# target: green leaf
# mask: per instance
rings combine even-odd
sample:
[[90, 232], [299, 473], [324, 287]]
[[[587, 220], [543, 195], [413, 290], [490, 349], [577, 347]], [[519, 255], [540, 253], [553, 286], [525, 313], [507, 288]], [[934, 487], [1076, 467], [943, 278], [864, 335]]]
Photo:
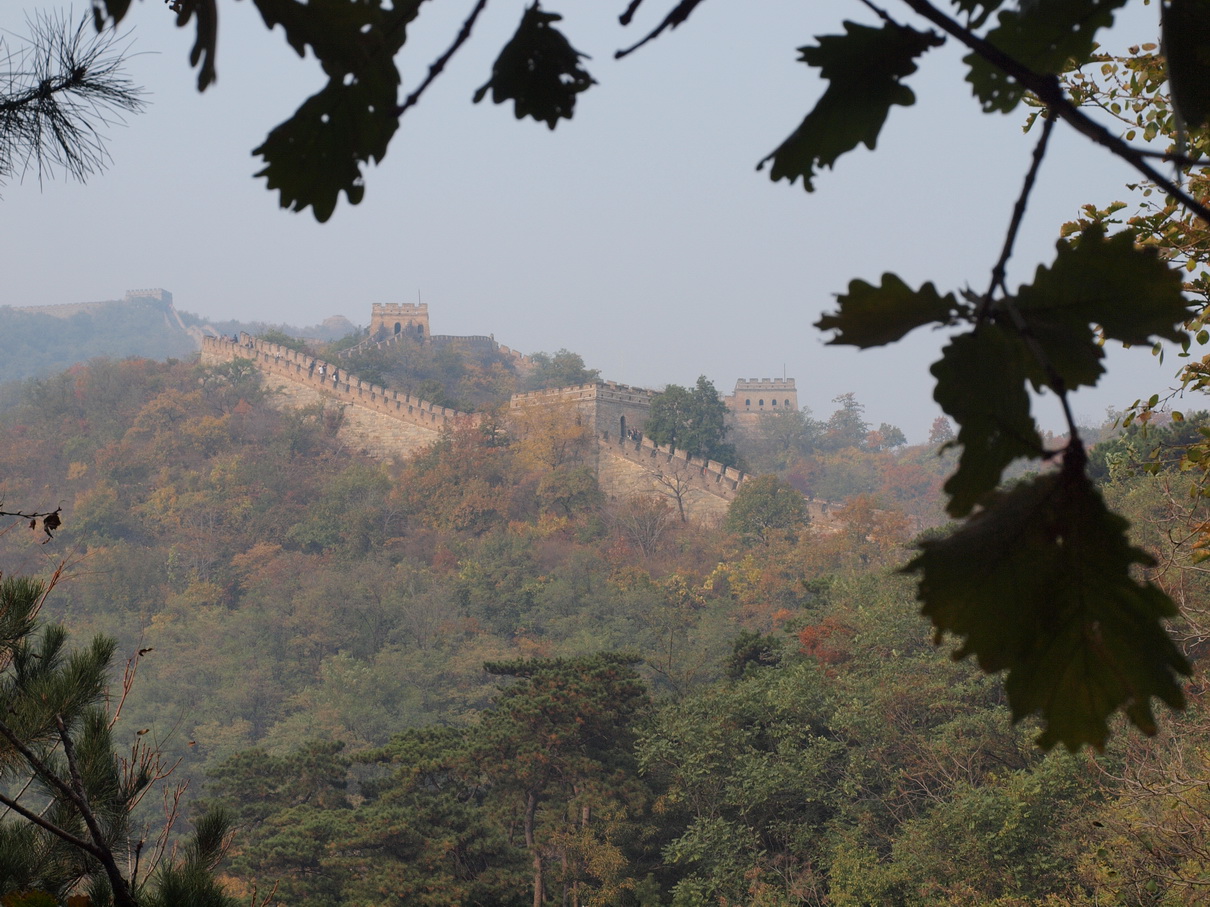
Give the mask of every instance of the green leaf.
[[1025, 386], [1027, 373], [1026, 350], [1017, 337], [994, 324], [983, 324], [971, 332], [957, 337], [945, 348], [941, 359], [930, 369], [937, 380], [933, 398], [960, 425], [956, 441], [963, 447], [958, 467], [944, 486], [950, 498], [947, 510], [954, 517], [966, 516], [982, 498], [997, 487], [1004, 468], [1016, 458], [1041, 456], [1043, 444], [1031, 417], [1029, 399]]
[[1132, 567], [1152, 565], [1150, 556], [1128, 544], [1125, 520], [1109, 511], [1084, 472], [1082, 458], [1074, 458], [1060, 470], [992, 496], [985, 507], [948, 538], [924, 543], [921, 552], [904, 570], [920, 574], [919, 592], [923, 613], [933, 622], [939, 638], [949, 632], [964, 640], [954, 658], [974, 655], [985, 672], [1008, 671], [1005, 686], [1015, 721], [1036, 713], [1047, 725], [1038, 742], [1047, 749], [1060, 742], [1072, 751], [1087, 743], [1101, 749], [1109, 733], [1107, 719], [1119, 708], [1146, 734], [1156, 731], [1150, 698], [1155, 697], [1177, 710], [1185, 703], [1178, 675], [1189, 675], [1190, 666], [1163, 629], [1162, 620], [1177, 615], [1176, 607], [1156, 585], [1133, 578]]
[[255, 175], [267, 177], [268, 188], [281, 191], [280, 205], [300, 212], [310, 205], [317, 220], [324, 223], [330, 217], [343, 190], [351, 204], [359, 203], [364, 194], [361, 166], [369, 160], [380, 162], [398, 125], [395, 108], [399, 76], [392, 63], [387, 63], [349, 83], [334, 78], [324, 89], [307, 100], [290, 119], [276, 127], [253, 153], [262, 156], [266, 166]]
[[878, 28], [845, 21], [846, 35], [819, 36], [817, 46], [800, 47], [800, 60], [819, 69], [829, 85], [813, 109], [794, 132], [777, 149], [758, 164], [758, 170], [772, 159], [771, 178], [775, 181], [785, 178], [792, 182], [802, 176], [805, 190], [812, 191], [812, 177], [822, 167], [832, 167], [839, 157], [862, 143], [872, 150], [892, 105], [911, 106], [915, 100], [913, 92], [900, 80], [916, 71], [915, 58], [944, 42], [938, 35], [888, 23]]
[[927, 283], [918, 291], [912, 291], [897, 275], [885, 273], [879, 288], [858, 279], [850, 283], [848, 293], [837, 296], [840, 309], [838, 313], [822, 317], [815, 325], [821, 330], [834, 330], [838, 333], [828, 343], [853, 345], [862, 348], [884, 345], [898, 340], [917, 327], [932, 323], [950, 324], [959, 310], [959, 305], [953, 294], [939, 295], [932, 283]]
[[1210, 123], [1210, 0], [1169, 0], [1163, 11], [1162, 24], [1163, 43], [1173, 103], [1187, 126], [1194, 129]]
[[[1178, 343], [1187, 338], [1180, 326], [1192, 311], [1182, 292], [1181, 276], [1150, 250], [1136, 246], [1127, 232], [1106, 237], [1101, 226], [1093, 226], [1074, 242], [1058, 242], [1056, 261], [1049, 267], [1038, 267], [1033, 284], [1020, 288], [1015, 299], [1028, 330], [1068, 389], [1095, 384], [1104, 370], [1101, 364], [1104, 353], [1093, 327], [1099, 325], [1105, 338], [1140, 346], [1157, 337]], [[1052, 383], [1040, 363], [1030, 360], [1030, 380], [1038, 388]]]
[[479, 103], [490, 89], [493, 103], [498, 104], [513, 100], [516, 119], [528, 116], [546, 123], [553, 131], [559, 118], [572, 118], [577, 95], [596, 82], [578, 63], [587, 56], [575, 50], [564, 35], [550, 25], [562, 19], [560, 15], [541, 11], [536, 1], [525, 12], [518, 28], [493, 65], [491, 79], [475, 92], [474, 101]]
[[[1062, 72], [1069, 59], [1083, 60], [1093, 52], [1097, 30], [1112, 26], [1114, 10], [1124, 5], [1127, 0], [1041, 0], [1037, 2], [1020, 4], [1021, 9], [1000, 11], [998, 25], [984, 36], [987, 41], [1036, 73], [1055, 74]], [[1013, 110], [1024, 96], [1024, 89], [1006, 73], [977, 54], [973, 53], [964, 58], [969, 67], [968, 81], [987, 112]]]

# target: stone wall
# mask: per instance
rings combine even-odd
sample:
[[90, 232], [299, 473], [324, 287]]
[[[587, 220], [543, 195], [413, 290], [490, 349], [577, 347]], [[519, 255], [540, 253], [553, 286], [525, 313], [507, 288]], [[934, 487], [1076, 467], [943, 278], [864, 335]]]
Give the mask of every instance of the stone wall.
[[[317, 404], [344, 408], [341, 436], [345, 443], [387, 461], [403, 459], [439, 438], [442, 428], [478, 424], [479, 416], [441, 407], [415, 397], [364, 382], [335, 365], [282, 346], [241, 334], [238, 341], [228, 337], [204, 337], [200, 361], [210, 366], [240, 358], [251, 360], [265, 375], [266, 385], [290, 405], [299, 407]], [[724, 512], [746, 476], [736, 469], [657, 445], [631, 432], [641, 430], [649, 410], [652, 391], [609, 382], [514, 395], [509, 410], [558, 403], [572, 403], [592, 423], [597, 440], [598, 474], [604, 494], [616, 500], [635, 494], [670, 494], [670, 485], [679, 491], [690, 519]]]
[[687, 461], [674, 457], [668, 459], [658, 455], [651, 457], [641, 443], [636, 446], [633, 442], [622, 444], [598, 438], [598, 483], [607, 500], [618, 502], [637, 495], [661, 497], [668, 501], [675, 512], [678, 506], [668, 480], [674, 483], [679, 479], [687, 483], [680, 486], [686, 518], [692, 522], [723, 519], [735, 491], [709, 482], [694, 481], [692, 466]]
[[436, 440], [444, 427], [465, 424], [477, 424], [479, 416], [439, 406], [411, 395], [389, 390], [360, 380], [340, 367], [279, 345], [241, 334], [238, 343], [229, 337], [204, 337], [201, 355], [202, 364], [216, 364], [242, 357], [251, 360], [266, 375], [266, 384], [293, 405], [303, 406], [321, 402], [347, 407], [344, 417], [350, 442], [374, 455], [388, 459], [399, 459]]
[[599, 446], [610, 454], [637, 464], [654, 473], [675, 474], [691, 487], [729, 501], [733, 498], [747, 477], [742, 471], [715, 461], [689, 456], [685, 452], [654, 444], [648, 439], [622, 441], [602, 435], [599, 439]]
[[599, 381], [582, 385], [538, 391], [514, 395], [510, 401], [510, 411], [531, 406], [572, 403], [593, 428], [594, 433], [614, 439], [625, 438], [629, 432], [641, 432], [650, 410], [652, 391], [611, 382]]

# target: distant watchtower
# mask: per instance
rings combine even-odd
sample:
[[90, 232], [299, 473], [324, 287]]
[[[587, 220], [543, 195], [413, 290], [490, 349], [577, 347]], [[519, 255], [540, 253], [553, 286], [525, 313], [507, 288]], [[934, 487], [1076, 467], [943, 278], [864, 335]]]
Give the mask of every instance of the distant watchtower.
[[736, 414], [774, 412], [772, 413], [798, 411], [797, 393], [794, 378], [763, 378], [759, 379], [741, 379], [736, 382], [734, 395], [723, 398], [727, 408]]
[[397, 334], [403, 334], [419, 340], [427, 340], [430, 335], [428, 308], [427, 304], [390, 303], [380, 304], [374, 303], [372, 307], [370, 330], [371, 339], [382, 340]]

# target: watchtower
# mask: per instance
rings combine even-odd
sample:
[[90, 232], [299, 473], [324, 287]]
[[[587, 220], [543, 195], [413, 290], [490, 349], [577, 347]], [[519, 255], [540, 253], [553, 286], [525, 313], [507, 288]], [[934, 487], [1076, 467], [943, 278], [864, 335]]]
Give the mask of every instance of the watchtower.
[[430, 335], [428, 304], [390, 303], [376, 304], [372, 305], [370, 329], [370, 337], [380, 341], [396, 334], [404, 334], [419, 340], [426, 340]]
[[723, 399], [726, 405], [733, 413], [789, 412], [798, 410], [798, 403], [794, 378], [762, 378], [760, 379], [740, 379], [736, 382], [734, 394]]

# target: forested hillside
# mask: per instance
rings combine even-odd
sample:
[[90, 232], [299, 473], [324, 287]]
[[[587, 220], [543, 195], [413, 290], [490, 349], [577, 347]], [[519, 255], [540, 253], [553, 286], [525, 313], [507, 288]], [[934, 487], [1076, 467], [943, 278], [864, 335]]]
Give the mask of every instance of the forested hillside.
[[[682, 524], [670, 499], [604, 500], [587, 465], [588, 445], [568, 444], [552, 465], [545, 436], [462, 429], [398, 468], [365, 460], [339, 442], [340, 409], [279, 410], [247, 363], [216, 366], [131, 360], [95, 362], [25, 386], [22, 401], [1, 414], [0, 494], [6, 509], [64, 510], [53, 539], [18, 522], [0, 536], [5, 575], [45, 575], [66, 566], [44, 609], [79, 641], [107, 632], [138, 667], [114, 742], [150, 741], [175, 761], [188, 794], [231, 809], [237, 829], [221, 871], [231, 893], [288, 905], [624, 904], [1012, 905], [1197, 903], [1208, 877], [1203, 863], [1205, 746], [1200, 686], [1189, 687], [1190, 708], [1151, 742], [1122, 732], [1102, 757], [1041, 754], [1029, 723], [1011, 727], [1000, 682], [934, 646], [907, 579], [896, 575], [919, 531], [938, 524], [948, 425], [939, 421], [930, 444], [908, 448], [892, 425], [873, 429], [850, 394], [826, 421], [801, 413], [764, 420], [736, 438], [745, 458], [770, 476], [750, 481], [721, 525]], [[1137, 520], [1140, 544], [1167, 554], [1179, 476], [1106, 466], [1106, 493]], [[1156, 575], [1187, 607], [1180, 633], [1191, 657], [1200, 657], [1206, 581], [1177, 555]]]

